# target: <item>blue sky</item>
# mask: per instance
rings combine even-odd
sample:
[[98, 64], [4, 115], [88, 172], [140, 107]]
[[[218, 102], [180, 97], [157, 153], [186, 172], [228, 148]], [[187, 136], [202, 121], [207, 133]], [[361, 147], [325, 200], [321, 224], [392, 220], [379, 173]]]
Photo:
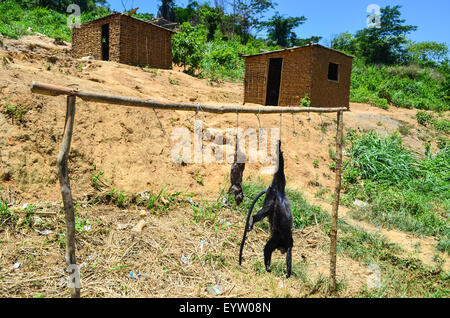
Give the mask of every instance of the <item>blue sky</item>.
[[[418, 30], [410, 34], [409, 38], [415, 41], [429, 41], [444, 42], [450, 47], [450, 0], [398, 0], [394, 1], [380, 0], [277, 0], [278, 6], [266, 16], [271, 16], [276, 10], [286, 16], [304, 16], [308, 19], [305, 23], [295, 30], [299, 37], [305, 38], [316, 35], [324, 36], [321, 43], [328, 45], [333, 35], [347, 31], [353, 33], [358, 30], [365, 28], [367, 16], [366, 9], [371, 4], [376, 4], [382, 7], [389, 5], [401, 5], [402, 18], [406, 20], [406, 24], [418, 26]], [[139, 7], [141, 13], [147, 12], [156, 14], [160, 0], [123, 0], [129, 9], [133, 1], [133, 7]], [[124, 11], [120, 0], [107, 0], [112, 10]], [[189, 2], [186, 0], [174, 0], [178, 4], [184, 6]], [[200, 0], [200, 3], [207, 2]]]

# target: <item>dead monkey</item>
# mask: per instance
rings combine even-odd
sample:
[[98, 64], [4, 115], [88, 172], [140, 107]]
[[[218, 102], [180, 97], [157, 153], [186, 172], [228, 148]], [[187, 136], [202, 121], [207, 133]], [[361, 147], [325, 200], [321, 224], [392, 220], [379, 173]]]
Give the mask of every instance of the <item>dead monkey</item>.
[[[264, 261], [267, 272], [271, 272], [271, 254], [277, 249], [286, 254], [287, 276], [289, 278], [291, 274], [293, 238], [292, 239], [293, 216], [288, 199], [285, 192], [286, 181], [284, 171], [284, 161], [283, 154], [281, 150], [281, 141], [278, 141], [278, 160], [279, 166], [278, 170], [275, 174], [271, 185], [265, 190], [260, 193], [254, 200], [251, 206], [247, 217], [246, 226], [240, 248], [239, 263], [241, 266], [243, 249], [245, 242], [247, 233], [252, 230], [253, 226], [256, 222], [262, 221], [265, 217], [269, 217], [271, 236], [264, 249]], [[254, 216], [250, 218], [254, 207], [259, 198], [265, 194], [266, 195], [262, 209]]]
[[244, 195], [242, 187], [243, 173], [245, 169], [245, 160], [242, 162], [240, 162], [241, 157], [244, 156], [238, 149], [238, 140], [236, 146], [234, 162], [231, 169], [230, 177], [231, 181], [231, 185], [228, 192], [230, 194], [234, 194], [237, 206], [241, 204], [244, 198]]

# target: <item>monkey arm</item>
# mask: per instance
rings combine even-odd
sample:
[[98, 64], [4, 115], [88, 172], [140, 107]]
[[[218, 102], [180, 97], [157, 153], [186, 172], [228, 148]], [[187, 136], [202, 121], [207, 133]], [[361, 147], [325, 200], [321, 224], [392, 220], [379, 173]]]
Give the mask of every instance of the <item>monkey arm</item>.
[[264, 206], [263, 207], [256, 215], [254, 215], [250, 221], [248, 228], [248, 231], [250, 231], [253, 229], [253, 225], [258, 222], [262, 221], [265, 217], [269, 216], [270, 210], [270, 206], [266, 206], [268, 205]]

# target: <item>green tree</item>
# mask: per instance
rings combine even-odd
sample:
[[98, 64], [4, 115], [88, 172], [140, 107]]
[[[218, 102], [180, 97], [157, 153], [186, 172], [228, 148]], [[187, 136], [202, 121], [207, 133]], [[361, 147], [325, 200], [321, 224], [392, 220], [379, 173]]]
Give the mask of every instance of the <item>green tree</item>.
[[407, 42], [406, 35], [413, 31], [417, 30], [417, 26], [408, 25], [404, 25], [405, 20], [401, 19], [400, 6], [387, 6], [381, 9], [381, 24], [380, 28], [366, 28], [356, 33], [355, 37], [356, 39], [358, 55], [364, 57], [368, 63], [382, 63], [387, 64], [404, 63], [408, 61], [408, 53], [406, 47]]
[[195, 69], [199, 67], [201, 61], [205, 50], [207, 31], [203, 25], [192, 26], [189, 22], [185, 22], [180, 27], [179, 31], [172, 37], [173, 49], [173, 61], [177, 64], [184, 67], [189, 66], [188, 72], [193, 73]]
[[356, 52], [356, 40], [352, 35], [352, 34], [347, 32], [343, 32], [333, 37], [331, 41], [331, 48], [348, 53], [353, 54]]
[[291, 46], [295, 45], [297, 38], [297, 34], [293, 30], [297, 27], [304, 23], [307, 19], [303, 16], [299, 17], [290, 17], [286, 18], [282, 16], [277, 12], [269, 21], [261, 23], [261, 28], [267, 29], [268, 33], [268, 39], [272, 41], [278, 45], [284, 47]]
[[224, 13], [222, 9], [217, 7], [215, 8], [210, 7], [208, 4], [202, 4], [198, 9], [198, 14], [200, 21], [200, 23], [205, 25], [208, 30], [207, 41], [211, 41], [213, 38], [216, 31], [220, 27]]
[[296, 46], [304, 46], [309, 44], [310, 43], [318, 43], [323, 38], [320, 36], [311, 36], [313, 37], [306, 38], [302, 38], [293, 40], [293, 45]]
[[248, 42], [252, 28], [256, 28], [260, 25], [259, 21], [263, 18], [263, 14], [276, 5], [270, 0], [234, 0], [233, 5], [233, 18], [235, 26], [235, 32], [241, 36], [241, 41], [245, 44]]
[[186, 22], [188, 22], [192, 24], [196, 22], [193, 21], [197, 18], [197, 13], [199, 6], [198, 2], [190, 0], [186, 7], [177, 6], [174, 8], [175, 18], [175, 22], [182, 24]]
[[433, 65], [442, 63], [448, 56], [449, 50], [445, 43], [439, 43], [431, 41], [424, 41], [426, 42], [409, 43], [407, 48], [411, 55], [414, 61], [424, 62]]
[[175, 10], [175, 4], [173, 0], [161, 0], [161, 4], [158, 11], [158, 18], [163, 18], [169, 21], [174, 22], [176, 21]]

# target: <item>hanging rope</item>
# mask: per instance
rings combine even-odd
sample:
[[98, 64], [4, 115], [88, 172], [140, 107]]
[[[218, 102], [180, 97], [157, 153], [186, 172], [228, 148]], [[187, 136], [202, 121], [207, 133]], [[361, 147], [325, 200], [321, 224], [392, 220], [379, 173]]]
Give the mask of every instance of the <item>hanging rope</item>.
[[204, 110], [202, 108], [200, 103], [196, 103], [196, 109], [195, 114], [190, 117], [186, 118], [185, 122], [186, 121], [189, 121], [190, 124], [191, 119], [195, 117], [195, 120], [198, 120], [198, 115], [201, 109], [203, 114], [203, 119], [205, 123], [206, 121], [206, 116], [205, 118]]
[[280, 134], [280, 141], [282, 138], [282, 115], [280, 112], [280, 122], [279, 126]]
[[[167, 135], [165, 130], [159, 117], [157, 112], [155, 108], [153, 108], [153, 111], [159, 123], [160, 127], [160, 128], [162, 131], [164, 136], [166, 136]], [[154, 102], [156, 104], [157, 101], [155, 100], [151, 101]]]
[[318, 114], [320, 115], [321, 126], [320, 124], [321, 128], [321, 137], [319, 141], [319, 145], [320, 144], [323, 142], [324, 138], [324, 124], [322, 116], [322, 114]]
[[196, 104], [197, 108], [197, 115], [200, 109], [202, 111], [203, 121], [204, 122], [206, 123], [206, 116], [204, 111], [200, 103], [197, 102]]
[[294, 137], [298, 136], [298, 134], [295, 129], [295, 119], [294, 112], [292, 112], [292, 117], [293, 131], [293, 135]]
[[257, 116], [259, 126], [259, 130], [263, 129], [262, 128], [261, 122], [260, 120], [260, 105], [258, 109], [259, 111], [258, 113], [255, 113], [256, 118]]
[[157, 111], [154, 108], [153, 110], [158, 121], [160, 126], [160, 128], [162, 131], [164, 136], [166, 136], [166, 132], [164, 128], [163, 127], [162, 123], [159, 118]]

